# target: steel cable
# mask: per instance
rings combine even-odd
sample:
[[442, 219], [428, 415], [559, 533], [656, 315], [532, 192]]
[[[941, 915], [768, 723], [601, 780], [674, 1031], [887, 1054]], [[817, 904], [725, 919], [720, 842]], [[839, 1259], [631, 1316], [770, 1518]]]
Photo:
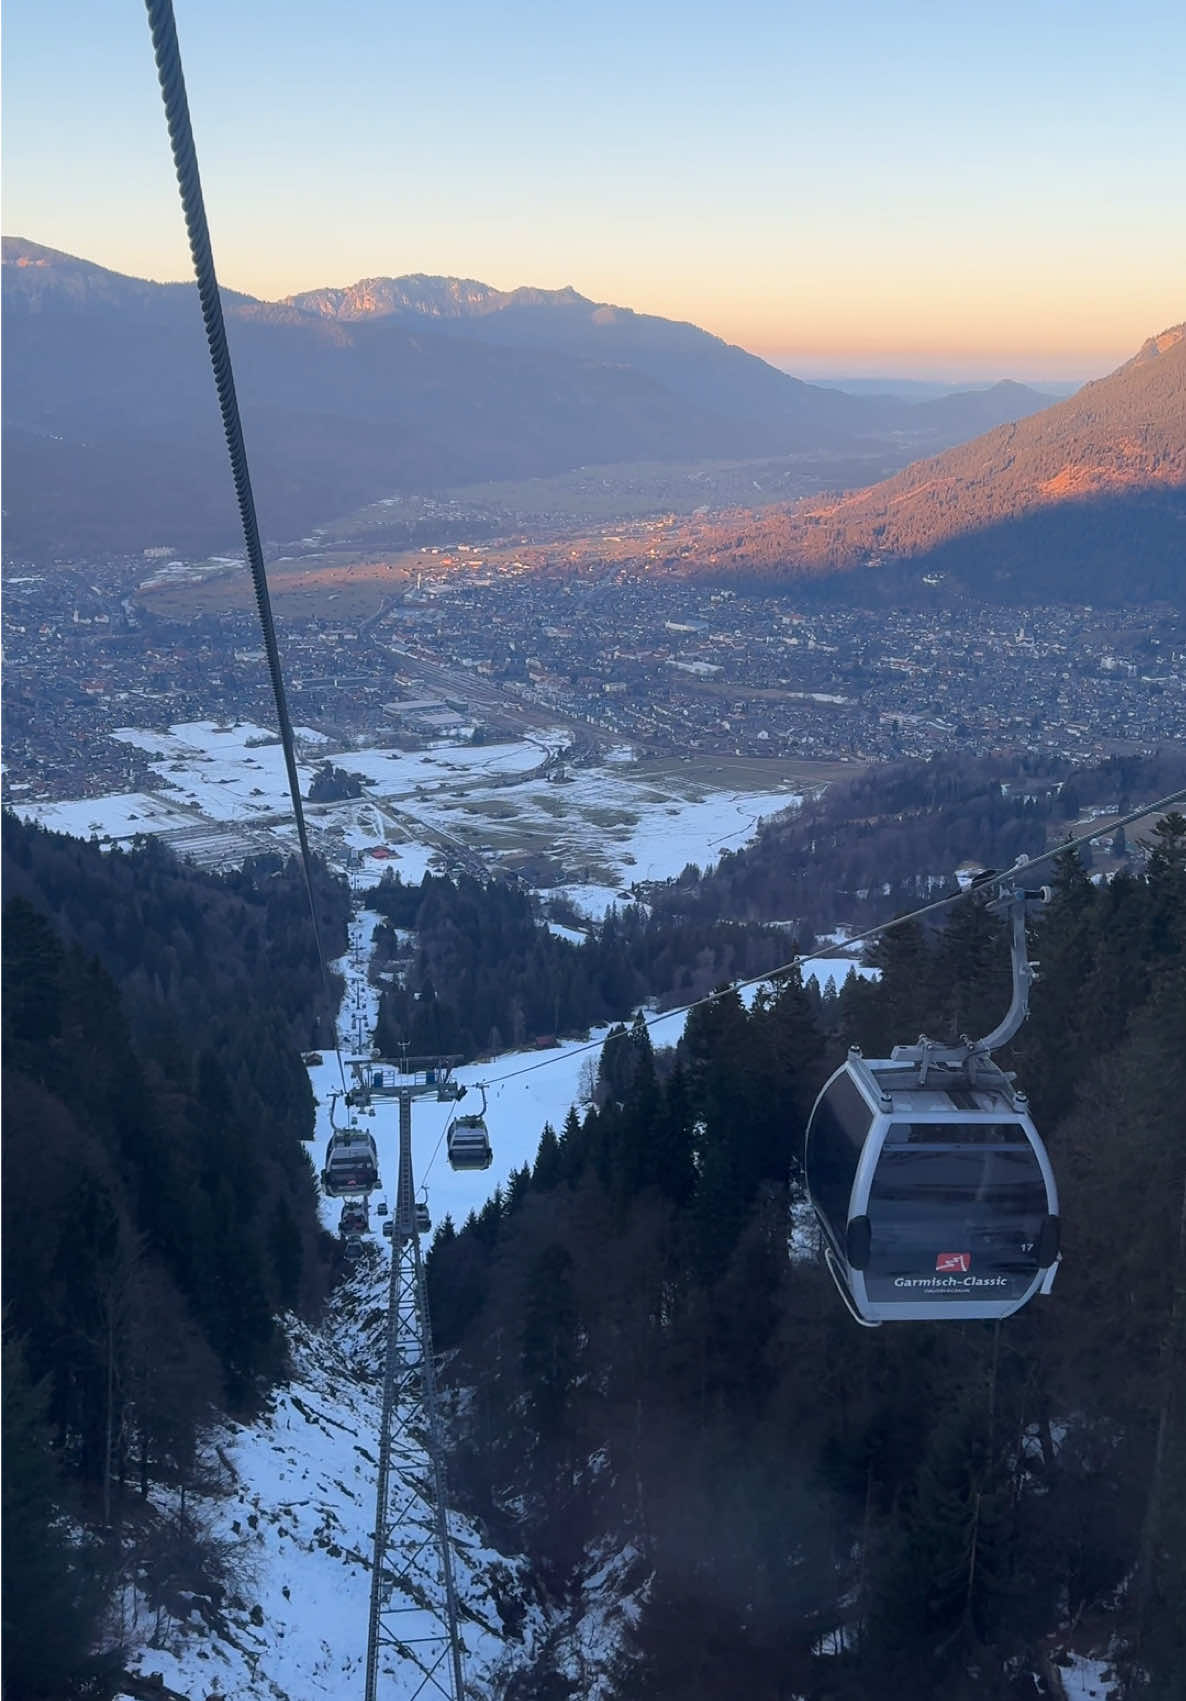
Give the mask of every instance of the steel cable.
[[[172, 0], [145, 0], [174, 163], [244, 539], [273, 691], [288, 782], [298, 836], [302, 869], [323, 984], [332, 1009], [332, 988], [317, 912], [310, 850], [301, 798], [294, 739], [277, 643], [246, 449], [207, 220], [177, 36]], [[343, 1087], [345, 1079], [335, 1017], [333, 1035]]]

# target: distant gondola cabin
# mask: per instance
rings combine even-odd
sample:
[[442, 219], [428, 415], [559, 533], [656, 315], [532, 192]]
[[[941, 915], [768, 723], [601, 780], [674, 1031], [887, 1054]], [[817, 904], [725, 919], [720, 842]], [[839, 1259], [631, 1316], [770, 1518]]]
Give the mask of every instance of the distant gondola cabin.
[[333, 1197], [369, 1192], [378, 1185], [379, 1177], [378, 1155], [374, 1137], [369, 1133], [355, 1127], [334, 1131], [329, 1143], [322, 1179], [323, 1192]]
[[347, 1199], [342, 1208], [339, 1223], [339, 1233], [344, 1236], [367, 1233], [369, 1229], [369, 1216], [365, 1199]]
[[447, 1143], [448, 1162], [455, 1171], [482, 1170], [489, 1168], [493, 1160], [492, 1147], [484, 1120], [480, 1115], [469, 1115], [456, 1118], [449, 1128]]

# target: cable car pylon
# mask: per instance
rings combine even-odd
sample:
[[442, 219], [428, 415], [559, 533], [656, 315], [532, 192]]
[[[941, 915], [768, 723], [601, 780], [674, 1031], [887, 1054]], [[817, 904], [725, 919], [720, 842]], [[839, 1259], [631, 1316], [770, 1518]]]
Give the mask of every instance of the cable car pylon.
[[[368, 1104], [372, 1097], [397, 1099], [399, 1116], [398, 1178], [391, 1236], [391, 1256], [364, 1701], [381, 1701], [385, 1678], [395, 1679], [391, 1657], [414, 1664], [422, 1676], [411, 1697], [433, 1692], [454, 1701], [465, 1701], [462, 1647], [448, 1526], [444, 1456], [425, 1275], [412, 1162], [412, 1108], [417, 1097], [432, 1096], [439, 1102], [457, 1101], [466, 1090], [451, 1080], [452, 1060], [403, 1058], [394, 1064], [380, 1060], [352, 1061], [358, 1086], [349, 1096], [354, 1104]], [[405, 1680], [399, 1686], [401, 1696], [408, 1694]], [[423, 1481], [427, 1454], [429, 1482]]]

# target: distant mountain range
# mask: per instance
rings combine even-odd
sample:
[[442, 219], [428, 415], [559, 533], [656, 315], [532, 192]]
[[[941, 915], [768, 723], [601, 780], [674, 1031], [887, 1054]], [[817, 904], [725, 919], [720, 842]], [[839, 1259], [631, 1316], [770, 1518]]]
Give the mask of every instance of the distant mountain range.
[[684, 547], [689, 562], [780, 579], [817, 579], [862, 568], [875, 569], [864, 584], [950, 577], [969, 590], [1013, 601], [1039, 597], [1103, 602], [1165, 599], [1186, 603], [1186, 325], [1176, 325], [1150, 340], [1117, 371], [1043, 412], [990, 431], [863, 490], [702, 526]]
[[[958, 392], [980, 392], [995, 387], [992, 381], [967, 380], [961, 383], [943, 382], [937, 380], [887, 376], [879, 377], [817, 377], [810, 381], [825, 388], [841, 390], [856, 396], [882, 396], [917, 402], [933, 400]], [[1072, 394], [1081, 387], [1084, 380], [1044, 379], [1032, 385], [1019, 386], [1041, 399], [1041, 405], [1047, 406]]]
[[[226, 290], [224, 302], [263, 531], [283, 541], [381, 496], [623, 462], [729, 460], [778, 455], [824, 455], [877, 445], [888, 467], [1046, 405], [1047, 397], [1011, 384], [916, 405], [885, 397], [858, 397], [802, 382], [697, 327], [590, 301], [570, 289], [498, 291], [472, 280], [411, 276], [307, 293], [273, 304]], [[11, 556], [136, 549], [163, 541], [189, 552], [234, 543], [237, 526], [194, 287], [130, 278], [20, 238], [3, 239], [5, 546]]]

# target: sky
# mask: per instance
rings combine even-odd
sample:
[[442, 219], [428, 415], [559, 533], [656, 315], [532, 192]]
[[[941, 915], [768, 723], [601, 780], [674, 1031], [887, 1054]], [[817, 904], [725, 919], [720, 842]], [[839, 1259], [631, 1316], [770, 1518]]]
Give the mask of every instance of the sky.
[[[692, 321], [808, 376], [843, 373], [1087, 378], [1112, 368], [1151, 334], [1186, 317], [1186, 227], [1180, 196], [1186, 165], [1186, 9], [1174, 0], [1023, 0], [732, 0], [607, 0], [586, 9], [552, 0], [452, 0], [448, 6], [405, 6], [389, 0], [174, 0], [219, 275], [224, 283], [264, 297], [413, 271], [476, 277], [500, 287], [572, 285], [593, 298]], [[4, 11], [3, 229], [135, 275], [174, 280], [190, 273], [144, 11], [134, 0], [6, 0]]]

